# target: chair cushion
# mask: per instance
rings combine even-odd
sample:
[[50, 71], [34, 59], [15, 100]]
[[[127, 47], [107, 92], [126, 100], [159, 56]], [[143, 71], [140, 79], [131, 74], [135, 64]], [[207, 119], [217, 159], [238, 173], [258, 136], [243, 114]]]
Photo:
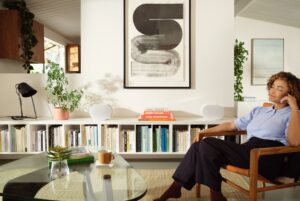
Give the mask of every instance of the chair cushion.
[[300, 153], [292, 153], [287, 155], [287, 161], [284, 166], [282, 173], [281, 177], [282, 176], [293, 178], [297, 180], [300, 176]]

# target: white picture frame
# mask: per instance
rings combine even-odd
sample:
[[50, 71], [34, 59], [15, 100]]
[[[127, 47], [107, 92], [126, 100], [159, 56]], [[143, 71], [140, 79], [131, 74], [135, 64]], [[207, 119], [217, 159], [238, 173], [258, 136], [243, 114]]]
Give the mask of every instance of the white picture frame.
[[191, 80], [190, 76], [191, 70], [191, 51], [190, 42], [191, 36], [190, 12], [191, 0], [124, 0], [124, 88], [191, 88]]

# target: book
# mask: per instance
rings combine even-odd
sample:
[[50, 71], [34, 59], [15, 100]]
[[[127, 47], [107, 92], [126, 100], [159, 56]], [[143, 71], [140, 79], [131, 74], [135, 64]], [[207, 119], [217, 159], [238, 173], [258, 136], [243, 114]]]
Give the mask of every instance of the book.
[[145, 110], [138, 118], [138, 120], [143, 121], [175, 121], [175, 119], [172, 112], [168, 110]]
[[93, 163], [94, 161], [94, 156], [92, 155], [86, 155], [88, 156], [84, 156], [79, 158], [71, 158], [67, 159], [68, 165], [72, 165], [86, 163]]
[[142, 121], [176, 121], [176, 119], [174, 118], [170, 119], [164, 118], [150, 118], [144, 119], [140, 118], [137, 120]]

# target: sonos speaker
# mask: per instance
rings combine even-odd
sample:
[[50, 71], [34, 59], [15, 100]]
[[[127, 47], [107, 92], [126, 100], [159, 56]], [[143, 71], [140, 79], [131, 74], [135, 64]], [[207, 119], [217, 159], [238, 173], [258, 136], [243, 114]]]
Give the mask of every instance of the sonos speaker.
[[223, 118], [224, 114], [224, 110], [223, 107], [222, 107], [218, 105], [213, 105], [205, 104], [201, 106], [200, 113], [202, 117], [203, 115], [203, 118], [208, 119], [212, 119], [214, 120]]
[[96, 105], [92, 105], [89, 109], [89, 113], [91, 117], [92, 118], [98, 120], [107, 120], [111, 118], [113, 110], [112, 112], [112, 110], [111, 106], [106, 104], [94, 104]]

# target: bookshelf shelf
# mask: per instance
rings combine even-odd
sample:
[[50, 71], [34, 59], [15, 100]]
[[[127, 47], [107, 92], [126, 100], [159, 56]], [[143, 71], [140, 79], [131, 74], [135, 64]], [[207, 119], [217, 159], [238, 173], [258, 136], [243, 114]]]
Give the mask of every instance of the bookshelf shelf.
[[191, 144], [195, 134], [201, 130], [224, 122], [233, 121], [235, 118], [225, 118], [218, 120], [210, 120], [199, 118], [177, 118], [176, 121], [139, 121], [134, 118], [119, 118], [103, 121], [99, 121], [88, 118], [76, 118], [63, 121], [55, 120], [48, 118], [40, 118], [33, 120], [25, 120], [17, 121], [9, 119], [0, 119], [0, 159], [15, 159], [23, 157], [27, 155], [39, 153], [48, 150], [49, 146], [61, 145], [64, 146], [105, 146], [127, 158], [136, 159], [165, 159], [182, 158], [185, 153]]

